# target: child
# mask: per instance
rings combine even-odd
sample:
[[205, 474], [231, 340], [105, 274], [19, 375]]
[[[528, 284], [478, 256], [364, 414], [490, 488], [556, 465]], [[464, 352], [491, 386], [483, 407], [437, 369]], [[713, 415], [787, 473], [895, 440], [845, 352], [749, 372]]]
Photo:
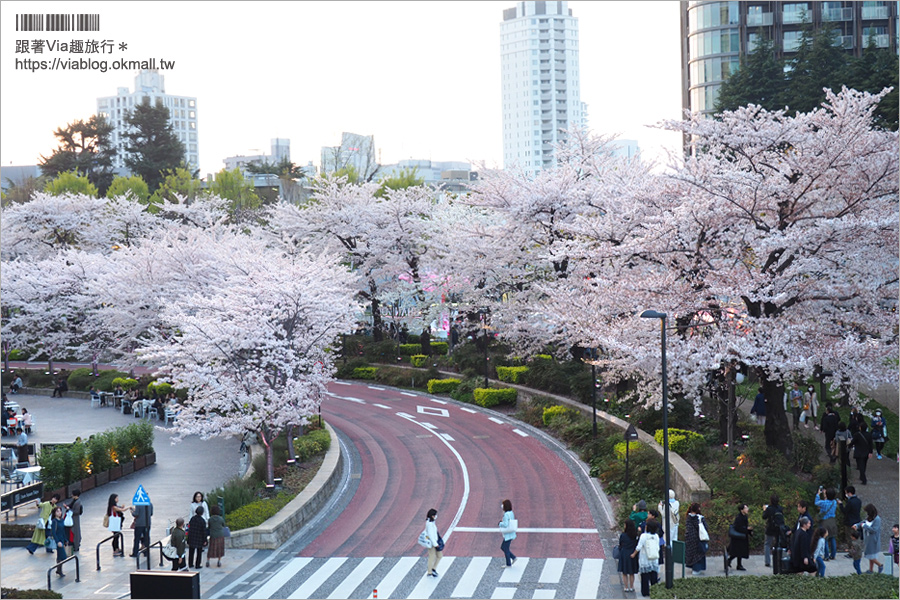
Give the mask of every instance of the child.
[[824, 561], [826, 545], [826, 540], [828, 533], [824, 527], [819, 527], [815, 532], [812, 539], [812, 545], [813, 557], [818, 569], [816, 576], [819, 577], [824, 577], [826, 566]]
[[900, 564], [900, 524], [895, 523], [892, 527], [892, 533], [889, 544], [889, 550], [892, 556], [893, 562], [896, 564]]
[[850, 548], [850, 555], [853, 560], [853, 566], [857, 574], [861, 574], [861, 561], [863, 554], [863, 542], [861, 532], [854, 528], [850, 532], [851, 539]]

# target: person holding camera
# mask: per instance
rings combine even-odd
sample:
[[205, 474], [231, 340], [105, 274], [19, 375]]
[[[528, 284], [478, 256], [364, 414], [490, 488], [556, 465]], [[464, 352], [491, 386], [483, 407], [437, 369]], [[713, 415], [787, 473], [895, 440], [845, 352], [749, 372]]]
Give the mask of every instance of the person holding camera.
[[834, 488], [825, 489], [824, 486], [819, 486], [817, 495], [814, 502], [819, 510], [820, 525], [826, 529], [828, 535], [825, 539], [826, 548], [823, 560], [827, 561], [835, 559], [837, 548], [836, 536], [837, 532], [836, 513], [838, 504], [836, 498], [837, 494]]

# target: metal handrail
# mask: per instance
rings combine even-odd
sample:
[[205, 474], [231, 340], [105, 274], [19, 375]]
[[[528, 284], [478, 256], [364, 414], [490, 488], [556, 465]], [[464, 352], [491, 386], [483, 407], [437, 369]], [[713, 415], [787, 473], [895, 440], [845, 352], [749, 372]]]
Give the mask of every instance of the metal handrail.
[[150, 550], [154, 547], [158, 546], [160, 556], [159, 565], [161, 568], [164, 564], [163, 545], [162, 540], [157, 541], [144, 548], [140, 549], [136, 555], [136, 570], [140, 570], [140, 557], [142, 553], [146, 552], [146, 558], [147, 570], [150, 570]]
[[[100, 559], [100, 548], [102, 544], [106, 542], [114, 539], [116, 534], [114, 534], [102, 540], [97, 544], [96, 549], [96, 566], [97, 566], [96, 570], [99, 571], [101, 570]], [[123, 538], [123, 545], [124, 543], [124, 535]]]
[[48, 590], [52, 592], [51, 581], [51, 572], [55, 569], [60, 568], [65, 563], [74, 559], [76, 566], [76, 577], [75, 581], [80, 583], [80, 562], [78, 556], [73, 554], [74, 555], [56, 563], [55, 566], [48, 569], [47, 574], [47, 580]]

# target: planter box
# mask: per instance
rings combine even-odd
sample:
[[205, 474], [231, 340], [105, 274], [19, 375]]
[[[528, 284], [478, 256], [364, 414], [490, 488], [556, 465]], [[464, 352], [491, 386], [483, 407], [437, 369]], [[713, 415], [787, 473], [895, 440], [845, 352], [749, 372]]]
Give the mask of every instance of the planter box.
[[2, 547], [25, 547], [29, 545], [31, 541], [31, 538], [2, 538]]
[[111, 481], [119, 479], [123, 476], [123, 469], [121, 465], [116, 465], [110, 469], [109, 474], [109, 480]]
[[106, 484], [110, 481], [110, 471], [103, 471], [95, 475], [95, 488]]
[[146, 466], [149, 466], [156, 463], [156, 454], [154, 451], [153, 453], [149, 453], [143, 456], [146, 458]]
[[144, 456], [139, 456], [135, 458], [134, 463], [134, 471], [140, 470], [146, 467], [147, 460], [146, 459], [146, 455], [142, 455]]
[[122, 464], [122, 473], [123, 477], [133, 473], [135, 469], [134, 466], [134, 461], [130, 461]]
[[81, 491], [85, 492], [92, 489], [96, 486], [95, 475], [90, 475], [75, 484], [69, 486], [71, 496], [71, 490], [76, 489], [80, 487]]
[[66, 499], [67, 487], [63, 487], [58, 489], [46, 491], [44, 492], [43, 501], [49, 501], [51, 497], [55, 494], [59, 495], [60, 499]]

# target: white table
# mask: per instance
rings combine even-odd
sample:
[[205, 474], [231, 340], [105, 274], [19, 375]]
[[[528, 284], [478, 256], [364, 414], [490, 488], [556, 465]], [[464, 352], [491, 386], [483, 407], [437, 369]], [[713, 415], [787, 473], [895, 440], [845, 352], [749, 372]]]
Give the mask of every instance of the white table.
[[42, 466], [33, 466], [29, 467], [17, 469], [17, 471], [24, 474], [22, 482], [23, 485], [28, 485], [39, 479], [39, 475], [42, 469]]

